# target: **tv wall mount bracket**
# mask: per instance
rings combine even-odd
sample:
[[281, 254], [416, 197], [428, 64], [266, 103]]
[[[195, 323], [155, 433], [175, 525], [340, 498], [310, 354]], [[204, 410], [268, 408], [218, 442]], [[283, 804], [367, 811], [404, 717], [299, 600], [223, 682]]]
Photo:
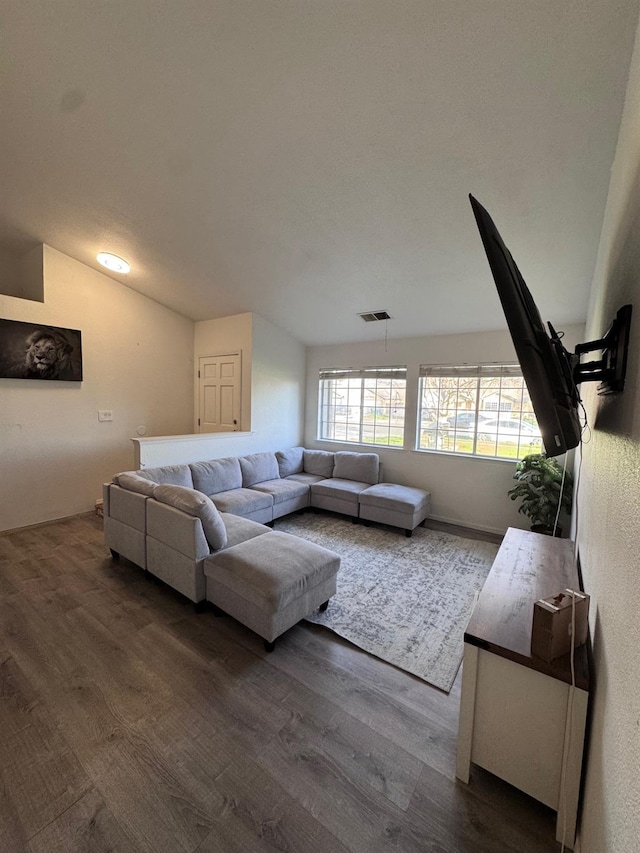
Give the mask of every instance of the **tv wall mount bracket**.
[[[604, 395], [622, 392], [624, 387], [628, 356], [629, 338], [632, 310], [632, 305], [624, 305], [618, 311], [610, 328], [601, 339], [583, 343], [576, 346], [572, 359], [573, 365], [573, 377], [576, 384], [588, 381], [600, 381], [597, 394]], [[601, 350], [601, 358], [596, 360], [581, 362], [580, 357], [584, 354]]]

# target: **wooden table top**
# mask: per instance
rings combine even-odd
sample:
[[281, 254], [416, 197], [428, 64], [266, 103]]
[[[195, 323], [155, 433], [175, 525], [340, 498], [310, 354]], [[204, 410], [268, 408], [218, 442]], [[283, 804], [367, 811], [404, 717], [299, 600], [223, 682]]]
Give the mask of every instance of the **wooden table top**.
[[[558, 593], [566, 588], [580, 590], [578, 573], [574, 563], [572, 541], [509, 527], [471, 617], [464, 636], [465, 642], [571, 684], [570, 654], [548, 662], [531, 655], [531, 639], [534, 602]], [[575, 648], [574, 660], [576, 685], [582, 689], [589, 691], [589, 673], [587, 644]]]

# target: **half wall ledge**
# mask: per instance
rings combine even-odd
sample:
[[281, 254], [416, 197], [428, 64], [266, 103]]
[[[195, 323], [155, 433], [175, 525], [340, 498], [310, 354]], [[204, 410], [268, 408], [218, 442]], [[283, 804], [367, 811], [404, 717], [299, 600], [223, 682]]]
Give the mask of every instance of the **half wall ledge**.
[[247, 451], [245, 444], [246, 440], [256, 435], [253, 431], [238, 432], [205, 433], [131, 438], [134, 448], [134, 470], [177, 464], [186, 464], [204, 459], [217, 458], [224, 456], [244, 455]]

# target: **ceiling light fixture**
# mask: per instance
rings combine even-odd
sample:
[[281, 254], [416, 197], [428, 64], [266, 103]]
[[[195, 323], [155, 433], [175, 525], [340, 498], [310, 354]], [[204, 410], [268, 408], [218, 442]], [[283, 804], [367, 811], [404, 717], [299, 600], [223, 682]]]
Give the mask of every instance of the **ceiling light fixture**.
[[116, 273], [125, 274], [129, 273], [131, 268], [129, 263], [123, 259], [113, 254], [105, 252], [101, 252], [96, 256], [99, 263], [111, 271]]

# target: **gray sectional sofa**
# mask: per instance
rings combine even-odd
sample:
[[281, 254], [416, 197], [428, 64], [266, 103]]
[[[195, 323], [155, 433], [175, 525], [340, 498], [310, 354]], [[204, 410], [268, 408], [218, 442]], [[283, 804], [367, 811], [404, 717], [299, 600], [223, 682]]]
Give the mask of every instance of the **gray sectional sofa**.
[[[408, 534], [429, 515], [429, 493], [420, 490], [380, 483], [380, 463], [377, 453], [333, 452], [296, 447], [284, 450], [120, 473], [103, 487], [105, 540], [115, 560], [122, 555], [199, 604], [207, 600], [258, 632], [271, 647], [275, 637], [319, 606], [325, 606], [335, 591], [339, 556], [299, 538], [270, 530], [279, 517], [311, 506], [342, 513], [354, 518], [365, 517], [404, 527]], [[387, 488], [381, 497], [375, 497], [383, 484]], [[374, 489], [368, 504], [366, 494]]]

